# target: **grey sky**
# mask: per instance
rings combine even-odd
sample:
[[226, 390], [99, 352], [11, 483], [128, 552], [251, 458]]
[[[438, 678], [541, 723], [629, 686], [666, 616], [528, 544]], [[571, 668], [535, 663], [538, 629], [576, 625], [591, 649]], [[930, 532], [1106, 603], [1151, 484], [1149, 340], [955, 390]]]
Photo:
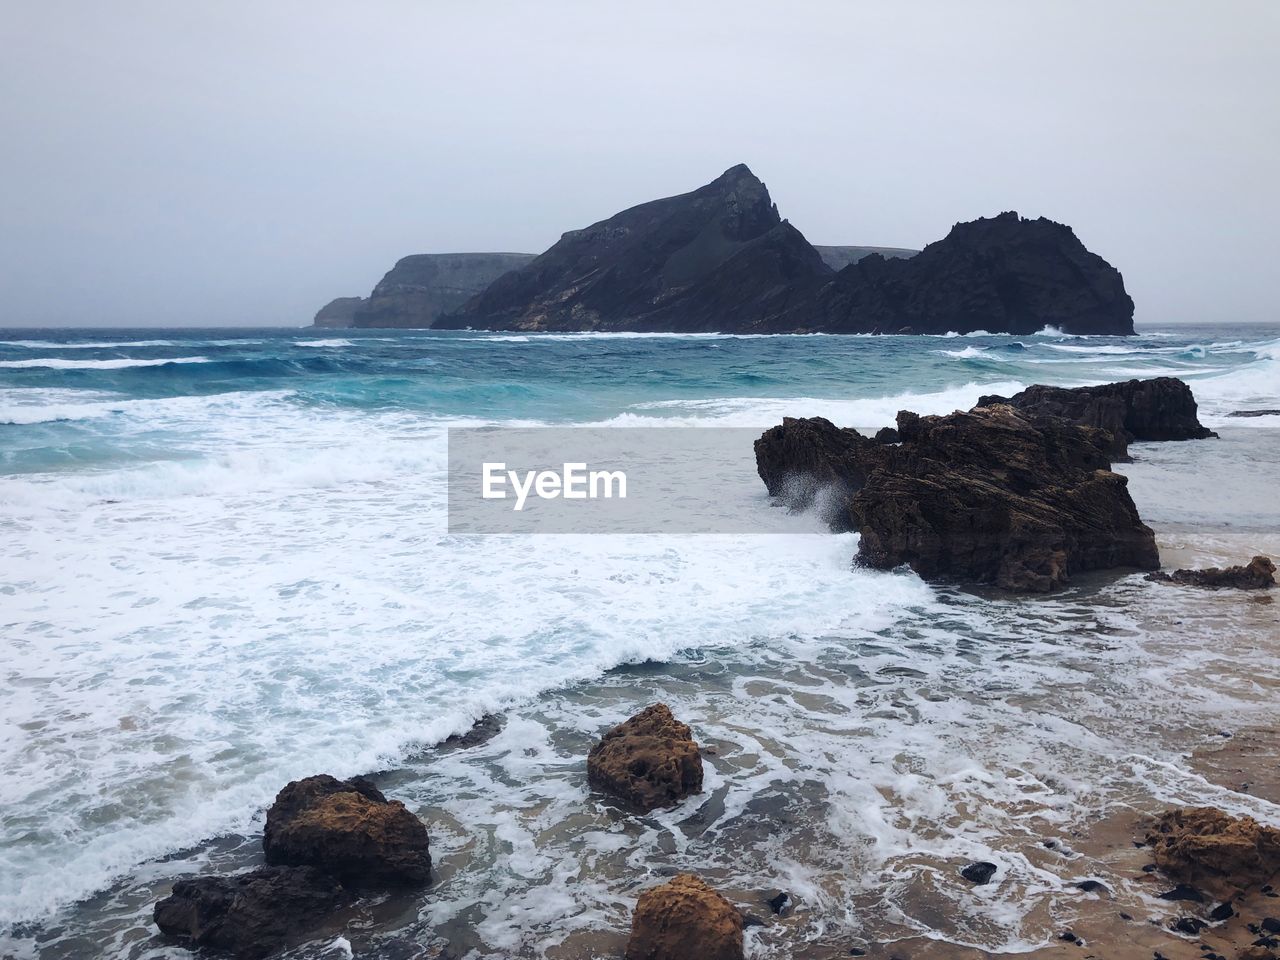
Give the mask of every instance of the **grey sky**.
[[982, 2], [478, 2], [282, 0], [9, 0], [0, 14], [0, 183], [0, 325], [302, 325], [333, 296], [365, 294], [398, 257], [409, 253], [472, 250], [541, 251], [562, 233], [644, 200], [691, 189], [743, 161], [765, 180], [782, 212], [814, 242], [918, 246], [942, 236], [954, 221], [1011, 209], [1061, 220], [1123, 272], [1141, 322], [1273, 320], [1280, 195], [1275, 181], [1280, 125], [1280, 3], [1085, 0]]

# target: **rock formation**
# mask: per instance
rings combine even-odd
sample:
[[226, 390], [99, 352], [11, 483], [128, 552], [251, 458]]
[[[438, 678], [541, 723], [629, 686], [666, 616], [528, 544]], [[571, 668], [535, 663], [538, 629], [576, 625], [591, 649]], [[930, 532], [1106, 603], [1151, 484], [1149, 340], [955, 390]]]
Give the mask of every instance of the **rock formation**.
[[[375, 287], [368, 298], [339, 298], [324, 308], [316, 318], [316, 326], [347, 326], [367, 328], [427, 328], [433, 326], [439, 317], [455, 310], [502, 275], [531, 261], [534, 255], [519, 253], [452, 253], [411, 255], [400, 259]], [[346, 322], [320, 322], [323, 315], [327, 319], [341, 316]]]
[[1032, 333], [1049, 324], [1074, 333], [1132, 334], [1133, 305], [1116, 270], [1083, 247], [1070, 228], [1047, 220], [1023, 220], [1013, 213], [956, 225], [948, 236], [917, 253], [889, 248], [891, 256], [852, 247], [815, 248], [779, 214], [764, 184], [740, 164], [696, 191], [635, 206], [582, 230], [572, 231], [527, 265], [500, 278], [436, 326], [502, 330], [726, 332], [944, 333], [950, 330]]
[[1178, 569], [1171, 574], [1159, 572], [1148, 575], [1147, 580], [1176, 583], [1215, 589], [1227, 588], [1244, 589], [1265, 589], [1275, 585], [1276, 566], [1270, 558], [1265, 556], [1256, 556], [1246, 565], [1234, 565], [1226, 568]]
[[1070, 227], [1042, 218], [1030, 221], [1008, 211], [995, 217], [956, 224], [945, 238], [930, 244], [910, 259], [888, 259], [874, 254], [841, 270], [808, 301], [773, 324], [774, 331], [815, 330], [836, 333], [900, 333], [931, 334], [982, 331], [1031, 335], [1048, 325], [1075, 334], [1133, 334], [1133, 304], [1116, 269], [1083, 246]]
[[1199, 423], [1194, 395], [1186, 383], [1175, 378], [1161, 377], [1147, 380], [1133, 380], [1090, 387], [1068, 388], [1034, 385], [1010, 398], [987, 396], [980, 398], [978, 405], [1009, 404], [1034, 415], [1064, 417], [1077, 423], [1106, 430], [1115, 438], [1110, 450], [1114, 459], [1126, 458], [1128, 442], [1202, 439], [1218, 436]]
[[312, 867], [266, 866], [246, 873], [229, 876], [208, 876], [177, 880], [170, 895], [156, 904], [153, 917], [162, 933], [184, 940], [193, 947], [206, 947], [225, 951], [242, 960], [254, 960], [305, 936], [307, 931], [347, 900], [347, 893], [333, 876]]
[[1223, 900], [1229, 899], [1252, 885], [1267, 883], [1280, 869], [1280, 830], [1262, 825], [1250, 817], [1232, 817], [1215, 807], [1171, 809], [1159, 816], [1145, 836], [1157, 868], [1174, 880]]
[[263, 843], [267, 863], [285, 865], [309, 865], [326, 869], [350, 885], [423, 884], [430, 879], [431, 864], [427, 827], [399, 801], [390, 801], [366, 779], [358, 777], [344, 782], [323, 774], [292, 782], [282, 789], [267, 814]]
[[1122, 476], [1111, 472], [1108, 451], [1113, 439], [1108, 432], [1055, 417], [1037, 417], [1004, 404], [941, 417], [900, 412], [897, 421], [898, 443], [880, 443], [820, 419], [788, 420], [766, 432], [755, 444], [758, 472], [773, 496], [813, 498], [821, 487], [830, 491], [832, 529], [860, 531], [858, 562], [881, 570], [908, 564], [924, 579], [993, 584], [1009, 590], [1046, 592], [1068, 583], [1075, 572], [1124, 567], [1155, 569], [1159, 561], [1153, 533], [1141, 520]]
[[701, 879], [691, 874], [680, 874], [665, 884], [645, 891], [640, 895], [633, 917], [630, 939], [625, 954], [626, 960], [742, 960], [744, 953], [742, 916], [736, 908]]
[[340, 297], [331, 301], [318, 311], [314, 319], [313, 326], [324, 328], [345, 328], [354, 326], [356, 315], [366, 302], [364, 298], [358, 297]]
[[589, 782], [594, 787], [617, 797], [643, 811], [673, 804], [688, 794], [701, 792], [703, 776], [701, 755], [688, 726], [676, 720], [667, 706], [659, 702], [608, 731], [589, 753], [587, 764]]

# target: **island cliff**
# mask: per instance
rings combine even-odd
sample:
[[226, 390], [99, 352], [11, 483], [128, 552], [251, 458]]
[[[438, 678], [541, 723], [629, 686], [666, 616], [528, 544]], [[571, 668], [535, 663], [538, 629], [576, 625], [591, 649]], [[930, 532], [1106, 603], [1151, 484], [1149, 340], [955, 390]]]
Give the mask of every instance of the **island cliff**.
[[541, 255], [513, 254], [419, 255], [402, 259], [352, 313], [352, 326], [539, 331], [616, 331], [762, 333], [1033, 333], [1048, 326], [1074, 334], [1133, 334], [1133, 305], [1118, 270], [1083, 246], [1070, 227], [1042, 218], [1029, 220], [1010, 212], [955, 225], [947, 236], [918, 252], [902, 248], [813, 245], [780, 215], [764, 183], [740, 163], [697, 191], [640, 204], [579, 230], [570, 231]]

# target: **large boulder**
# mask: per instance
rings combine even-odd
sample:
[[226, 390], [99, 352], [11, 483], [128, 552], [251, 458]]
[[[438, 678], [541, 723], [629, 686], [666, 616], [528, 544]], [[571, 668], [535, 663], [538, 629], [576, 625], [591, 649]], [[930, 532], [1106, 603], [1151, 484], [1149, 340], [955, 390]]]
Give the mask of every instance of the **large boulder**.
[[268, 864], [309, 865], [328, 870], [350, 885], [418, 884], [430, 880], [431, 862], [428, 833], [424, 824], [399, 801], [388, 800], [371, 782], [359, 776], [343, 782], [325, 774], [289, 783], [280, 791], [267, 813], [263, 844]]
[[332, 875], [312, 867], [267, 866], [243, 874], [182, 879], [175, 883], [170, 896], [155, 904], [153, 918], [162, 933], [180, 939], [193, 947], [205, 947], [226, 951], [243, 960], [255, 960], [302, 938], [327, 915], [347, 900], [347, 893]]
[[1088, 387], [1068, 388], [1034, 385], [1009, 398], [992, 395], [981, 397], [977, 405], [1008, 404], [1033, 415], [1063, 417], [1077, 423], [1107, 430], [1112, 436], [1111, 454], [1116, 459], [1126, 458], [1128, 444], [1133, 441], [1154, 441], [1203, 439], [1218, 436], [1199, 423], [1195, 398], [1189, 386], [1177, 378], [1161, 377], [1147, 380], [1134, 380]]
[[734, 906], [697, 876], [683, 873], [665, 884], [641, 893], [634, 912], [630, 938], [625, 955], [626, 960], [742, 960], [744, 953], [742, 915]]
[[1234, 817], [1212, 807], [1170, 809], [1156, 818], [1145, 838], [1157, 867], [1172, 879], [1225, 900], [1254, 885], [1267, 883], [1280, 869], [1280, 830], [1260, 824], [1251, 817]]
[[1266, 589], [1275, 585], [1276, 566], [1270, 558], [1265, 556], [1256, 556], [1246, 565], [1234, 565], [1226, 568], [1178, 569], [1171, 574], [1160, 572], [1148, 575], [1147, 580], [1170, 582], [1213, 589], [1229, 588], [1242, 589]]
[[1075, 572], [1113, 568], [1155, 569], [1159, 564], [1153, 531], [1142, 523], [1123, 477], [1110, 471], [1110, 433], [1055, 417], [1032, 417], [1009, 406], [997, 405], [941, 417], [922, 417], [904, 410], [898, 417], [898, 444], [879, 444], [819, 420], [789, 420], [765, 433], [756, 444], [757, 468], [772, 492], [805, 486], [794, 474], [806, 474], [842, 491], [843, 507], [830, 522], [833, 530], [854, 529], [860, 533], [859, 563], [885, 570], [906, 564], [926, 579], [992, 584], [1010, 590], [1044, 592], [1067, 584]]
[[587, 762], [589, 784], [643, 811], [674, 804], [687, 795], [701, 791], [703, 778], [701, 754], [689, 727], [675, 718], [666, 704], [659, 703], [651, 706], [612, 729], [590, 751]]

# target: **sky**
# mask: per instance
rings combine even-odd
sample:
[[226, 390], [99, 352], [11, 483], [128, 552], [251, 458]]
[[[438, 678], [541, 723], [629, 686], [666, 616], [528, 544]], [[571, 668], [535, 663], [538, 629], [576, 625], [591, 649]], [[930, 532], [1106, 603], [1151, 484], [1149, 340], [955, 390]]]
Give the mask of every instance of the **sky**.
[[365, 295], [397, 258], [411, 253], [489, 250], [540, 252], [560, 236], [636, 203], [693, 189], [742, 161], [766, 182], [781, 211], [814, 243], [918, 247], [943, 236], [954, 222], [1011, 210], [1070, 223], [1084, 243], [1122, 271], [1140, 323], [1273, 321], [1280, 232], [1280, 4], [1269, 0], [1137, 0], [833, 2], [386, 0], [187, 0], [5, 0], [0, 30], [0, 326], [303, 325], [333, 296]]

